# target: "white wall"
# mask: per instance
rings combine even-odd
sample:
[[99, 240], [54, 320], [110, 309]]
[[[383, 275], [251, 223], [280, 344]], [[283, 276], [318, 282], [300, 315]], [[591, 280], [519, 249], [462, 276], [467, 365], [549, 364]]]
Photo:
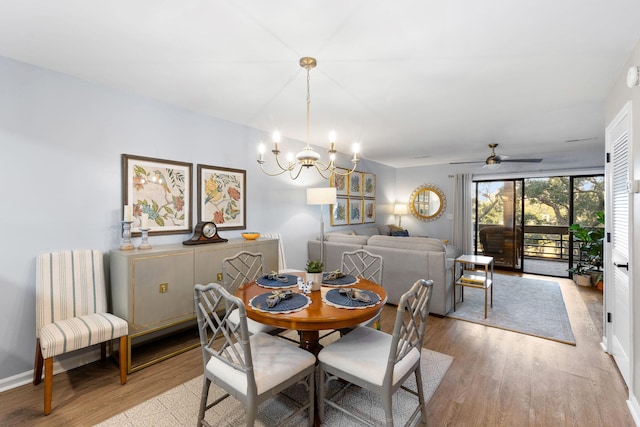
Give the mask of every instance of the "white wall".
[[[0, 177], [2, 181], [0, 219], [3, 231], [0, 251], [0, 381], [32, 370], [35, 347], [35, 256], [41, 252], [92, 247], [107, 252], [120, 244], [121, 194], [121, 153], [194, 163], [193, 200], [197, 200], [195, 179], [197, 163], [247, 170], [247, 229], [265, 232], [281, 232], [289, 267], [302, 267], [306, 261], [306, 241], [319, 233], [319, 206], [306, 206], [306, 187], [329, 185], [309, 170], [297, 182], [285, 177], [270, 178], [261, 173], [257, 164], [257, 141], [269, 137], [256, 130], [165, 105], [155, 101], [111, 89], [0, 57]], [[379, 223], [384, 223], [389, 217], [395, 184], [395, 169], [372, 162], [362, 161], [359, 170], [377, 174]], [[150, 236], [150, 244], [155, 245], [183, 242], [190, 234], [167, 236]], [[298, 151], [304, 144], [285, 140], [283, 146], [293, 146], [292, 151]], [[239, 237], [241, 230], [219, 232], [224, 237]], [[350, 165], [345, 155], [340, 157], [338, 165]], [[324, 209], [328, 225], [328, 207]], [[366, 141], [362, 147], [366, 157]]]

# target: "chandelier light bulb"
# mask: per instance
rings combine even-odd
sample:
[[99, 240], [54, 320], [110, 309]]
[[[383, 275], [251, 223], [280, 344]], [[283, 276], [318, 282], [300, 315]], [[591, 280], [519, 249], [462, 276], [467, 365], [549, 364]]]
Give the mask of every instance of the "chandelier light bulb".
[[281, 135], [279, 131], [277, 130], [273, 132], [272, 138], [274, 143], [279, 143], [281, 139]]

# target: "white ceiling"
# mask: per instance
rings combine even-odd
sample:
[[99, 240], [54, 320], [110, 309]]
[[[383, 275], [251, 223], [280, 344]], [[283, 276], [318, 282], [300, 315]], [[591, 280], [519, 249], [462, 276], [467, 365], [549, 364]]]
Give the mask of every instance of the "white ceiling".
[[269, 131], [279, 129], [285, 137], [305, 141], [306, 71], [298, 66], [299, 57], [314, 56], [319, 66], [311, 72], [311, 143], [325, 147], [329, 130], [337, 130], [339, 151], [349, 152], [352, 140], [360, 140], [364, 158], [399, 167], [486, 159], [490, 142], [501, 144], [495, 152], [517, 158], [542, 157], [544, 168], [602, 165], [604, 141], [604, 101], [640, 35], [640, 0], [435, 0], [403, 1], [339, 0], [249, 0], [243, 1], [179, 0], [0, 0], [0, 55], [169, 103], [180, 107]]

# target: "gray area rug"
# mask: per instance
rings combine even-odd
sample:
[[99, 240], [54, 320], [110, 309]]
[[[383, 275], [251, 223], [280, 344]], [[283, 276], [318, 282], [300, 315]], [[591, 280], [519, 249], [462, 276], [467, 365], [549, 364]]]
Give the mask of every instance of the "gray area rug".
[[[200, 376], [122, 413], [121, 413], [98, 425], [102, 427], [151, 426], [192, 426], [196, 424], [202, 385], [202, 376]], [[375, 395], [356, 387], [351, 386], [342, 399], [341, 405], [350, 408], [377, 425], [384, 425], [384, 414], [382, 401]], [[428, 402], [454, 359], [450, 356], [424, 349], [422, 353], [421, 368], [425, 398]], [[244, 409], [238, 401], [230, 397], [208, 411], [206, 419], [212, 426], [245, 426]], [[295, 408], [287, 397], [278, 396], [260, 405], [256, 426], [265, 427], [280, 425], [280, 421]], [[417, 397], [401, 389], [393, 396], [394, 414], [394, 425], [404, 425], [408, 420], [408, 416], [417, 404]], [[327, 405], [324, 426], [357, 426], [361, 424]], [[294, 386], [286, 392], [293, 398], [303, 400], [307, 393], [302, 386]], [[221, 389], [212, 384], [208, 401], [212, 401], [223, 394]], [[294, 426], [306, 425], [306, 417], [302, 416], [291, 421], [289, 425]], [[413, 377], [405, 383], [415, 391], [415, 382]]]
[[[494, 278], [493, 301], [493, 309], [488, 305], [487, 318], [484, 320], [484, 289], [464, 287], [464, 302], [456, 304], [456, 311], [448, 313], [449, 317], [552, 340], [572, 345], [576, 345], [559, 284], [553, 281], [542, 280], [495, 274]], [[459, 295], [460, 286], [456, 291]]]

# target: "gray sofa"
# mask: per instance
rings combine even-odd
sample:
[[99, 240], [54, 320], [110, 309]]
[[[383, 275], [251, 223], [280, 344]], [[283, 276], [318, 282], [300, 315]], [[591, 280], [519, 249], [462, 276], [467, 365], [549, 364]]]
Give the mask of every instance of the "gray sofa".
[[[369, 235], [353, 235], [338, 233], [330, 233], [325, 236], [324, 254], [325, 258], [325, 271], [340, 269], [342, 253], [362, 248], [373, 254], [381, 255], [384, 260], [382, 284], [388, 295], [388, 303], [397, 304], [402, 294], [407, 291], [417, 279], [432, 279], [434, 283], [430, 312], [437, 315], [444, 316], [452, 309], [454, 276], [453, 267], [455, 258], [461, 254], [454, 246], [444, 244], [441, 240], [427, 237], [399, 237], [375, 234]], [[310, 240], [308, 244], [308, 259], [320, 259], [320, 240]]]

